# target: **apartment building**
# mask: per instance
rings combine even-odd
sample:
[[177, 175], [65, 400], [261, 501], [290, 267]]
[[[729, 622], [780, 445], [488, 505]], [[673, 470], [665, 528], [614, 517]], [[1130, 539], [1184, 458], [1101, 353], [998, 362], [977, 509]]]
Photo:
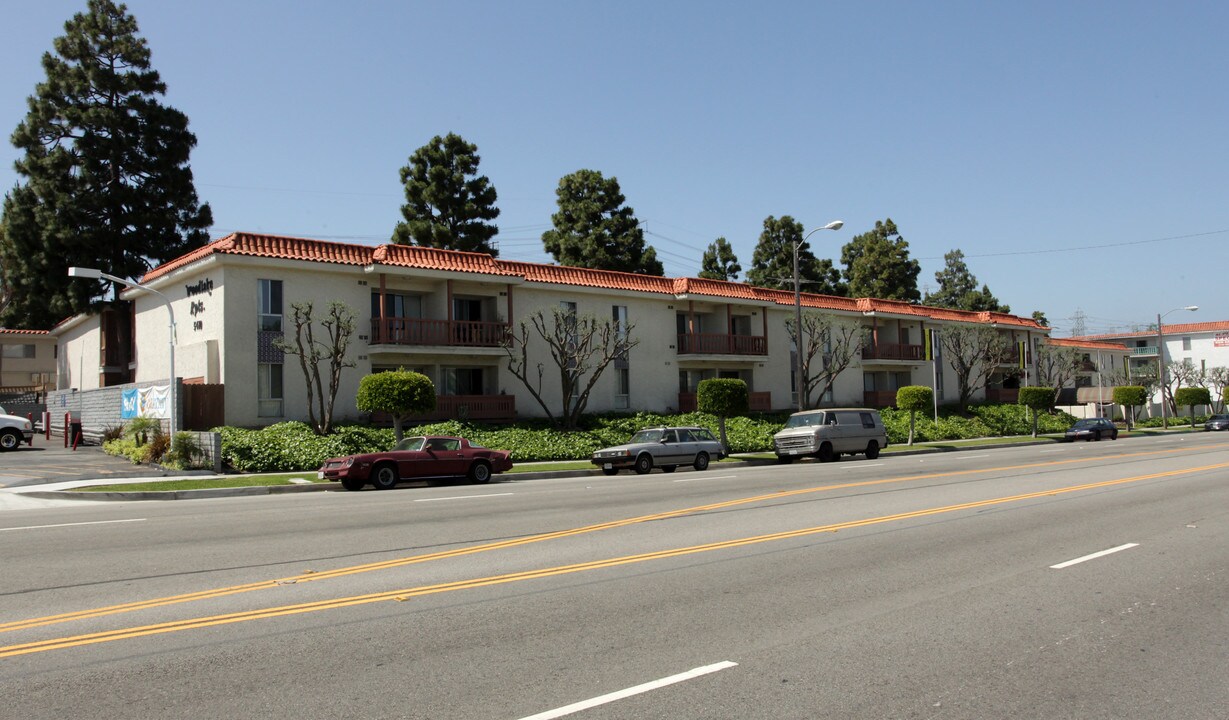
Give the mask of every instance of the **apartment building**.
[[[136, 288], [122, 293], [132, 311], [70, 318], [51, 331], [59, 345], [58, 388], [83, 391], [122, 384], [166, 382], [173, 347], [176, 375], [184, 383], [219, 387], [217, 405], [226, 425], [255, 426], [308, 417], [304, 377], [297, 357], [281, 352], [273, 341], [294, 336], [293, 305], [310, 302], [318, 322], [336, 300], [355, 313], [356, 326], [347, 357], [355, 366], [342, 371], [335, 418], [361, 420], [354, 401], [360, 378], [370, 373], [399, 367], [423, 372], [435, 383], [439, 402], [433, 417], [503, 420], [546, 415], [534, 393], [557, 412], [562, 401], [557, 367], [543, 342], [528, 343], [529, 368], [542, 369], [542, 384], [532, 392], [510, 372], [505, 338], [540, 310], [609, 319], [628, 331], [637, 344], [608, 367], [589, 396], [587, 412], [692, 410], [699, 381], [710, 378], [740, 378], [748, 384], [754, 410], [785, 410], [796, 406], [793, 347], [785, 323], [794, 316], [794, 293], [697, 278], [671, 278], [495, 259], [488, 255], [400, 245], [369, 246], [237, 232], [151, 270], [139, 282], [162, 293], [168, 300]], [[855, 299], [802, 294], [802, 310], [827, 313], [863, 325], [865, 339], [856, 358], [821, 404], [888, 406], [900, 385], [937, 385], [941, 402], [957, 398], [953, 369], [927, 352], [929, 332], [955, 326], [991, 326], [1025, 354], [1008, 357], [974, 398], [1014, 402], [1014, 388], [1027, 381], [1032, 349], [1048, 331], [1031, 319], [997, 313], [956, 311], [866, 298]], [[168, 303], [177, 323], [171, 343]], [[126, 349], [108, 339], [126, 337], [133, 339]]]

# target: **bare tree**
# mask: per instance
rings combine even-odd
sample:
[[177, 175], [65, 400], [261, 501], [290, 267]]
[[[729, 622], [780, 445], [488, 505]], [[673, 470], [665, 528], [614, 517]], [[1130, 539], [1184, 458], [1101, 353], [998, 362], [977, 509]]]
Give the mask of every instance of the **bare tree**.
[[1054, 388], [1054, 395], [1051, 403], [1052, 407], [1057, 401], [1060, 391], [1073, 383], [1082, 353], [1075, 347], [1051, 345], [1047, 343], [1039, 346], [1035, 354], [1035, 364], [1037, 376], [1036, 386]]
[[1169, 362], [1166, 367], [1166, 384], [1162, 389], [1165, 399], [1169, 404], [1171, 416], [1177, 417], [1178, 407], [1174, 399], [1177, 390], [1184, 387], [1202, 386], [1202, 371], [1189, 361]]
[[[574, 313], [554, 307], [549, 316], [541, 308], [530, 315], [528, 321], [521, 321], [503, 344], [509, 360], [508, 370], [523, 383], [554, 424], [569, 429], [577, 427], [581, 415], [587, 406], [591, 390], [607, 367], [617, 358], [623, 357], [640, 342], [631, 337], [632, 324], [617, 324], [611, 320], [599, 320], [591, 315], [578, 316]], [[535, 335], [546, 343], [552, 361], [559, 371], [562, 407], [558, 417], [542, 397], [546, 363], [530, 364], [529, 347]]]
[[[324, 331], [325, 340], [316, 340], [312, 302], [292, 303], [295, 340], [294, 345], [283, 338], [275, 340], [274, 345], [288, 355], [298, 356], [306, 385], [309, 420], [315, 432], [320, 435], [328, 435], [332, 429], [332, 417], [342, 369], [355, 366], [355, 362], [346, 360], [349, 341], [354, 331], [355, 312], [344, 303], [334, 301], [329, 304], [328, 315], [318, 323]], [[329, 381], [327, 395], [323, 389], [320, 366], [326, 358], [329, 364]]]
[[989, 378], [1004, 364], [1011, 362], [1015, 352], [1015, 347], [1002, 332], [990, 327], [951, 325], [940, 329], [939, 334], [944, 356], [956, 374], [960, 408], [966, 407], [976, 389], [984, 387]]
[[1217, 366], [1206, 370], [1202, 375], [1200, 385], [1210, 391], [1213, 403], [1213, 412], [1218, 413], [1224, 412], [1225, 407], [1224, 399], [1226, 389], [1229, 385], [1229, 368], [1222, 366]]
[[811, 401], [815, 388], [822, 388], [816, 396], [821, 399], [834, 387], [837, 377], [849, 367], [865, 341], [867, 329], [855, 320], [848, 320], [824, 313], [809, 311], [802, 315], [802, 329], [803, 343], [798, 343], [794, 319], [789, 317], [785, 322], [788, 337], [802, 353], [802, 367], [803, 377], [798, 379], [798, 384], [804, 393], [802, 406], [806, 409], [813, 407]]

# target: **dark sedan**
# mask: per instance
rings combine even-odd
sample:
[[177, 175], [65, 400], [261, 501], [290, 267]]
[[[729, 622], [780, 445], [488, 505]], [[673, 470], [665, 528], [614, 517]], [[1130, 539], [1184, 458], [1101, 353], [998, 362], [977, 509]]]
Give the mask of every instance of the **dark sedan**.
[[512, 466], [511, 452], [490, 449], [470, 443], [466, 438], [443, 436], [415, 436], [402, 439], [391, 451], [361, 454], [329, 459], [318, 472], [318, 479], [339, 481], [346, 490], [357, 491], [369, 483], [379, 490], [390, 489], [403, 480], [448, 477], [467, 477], [472, 483], [488, 483], [494, 474], [510, 470]]
[[1118, 429], [1112, 421], [1105, 418], [1091, 418], [1078, 421], [1067, 430], [1063, 439], [1068, 442], [1077, 440], [1098, 441], [1104, 438], [1116, 440], [1118, 436]]
[[1229, 430], [1229, 414], [1216, 414], [1208, 418], [1204, 425], [1204, 430], [1210, 431]]

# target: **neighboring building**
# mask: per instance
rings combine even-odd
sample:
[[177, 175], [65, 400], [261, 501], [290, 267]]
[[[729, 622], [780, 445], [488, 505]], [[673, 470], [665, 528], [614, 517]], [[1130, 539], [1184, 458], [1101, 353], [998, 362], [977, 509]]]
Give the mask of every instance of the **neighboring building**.
[[[794, 313], [794, 293], [700, 278], [670, 278], [494, 259], [488, 255], [400, 245], [366, 246], [237, 232], [153, 269], [139, 281], [167, 296], [176, 317], [175, 368], [183, 383], [219, 386], [219, 401], [226, 425], [254, 426], [307, 417], [305, 386], [298, 359], [275, 349], [275, 337], [293, 338], [292, 305], [310, 301], [317, 322], [333, 300], [343, 302], [357, 314], [357, 325], [348, 356], [357, 366], [343, 371], [334, 418], [361, 419], [353, 401], [361, 376], [402, 367], [427, 374], [440, 393], [436, 417], [503, 419], [546, 414], [522, 382], [511, 374], [502, 344], [507, 332], [540, 310], [558, 309], [629, 324], [638, 345], [604, 372], [589, 398], [587, 412], [630, 410], [664, 411], [693, 409], [697, 384], [708, 377], [738, 378], [748, 382], [754, 410], [794, 408], [793, 351], [784, 324]], [[868, 336], [860, 357], [841, 376], [824, 405], [890, 405], [900, 385], [937, 385], [940, 402], [956, 400], [955, 374], [945, 365], [936, 373], [924, 354], [926, 332], [954, 325], [981, 325], [996, 328], [1016, 347], [1030, 348], [1049, 331], [1031, 319], [998, 313], [954, 311], [899, 302], [803, 294], [802, 306], [861, 322]], [[125, 384], [165, 384], [169, 369], [168, 310], [162, 298], [137, 288], [121, 293], [132, 311], [67, 319], [52, 331], [59, 341], [59, 389], [82, 391]], [[1030, 360], [1027, 353], [1002, 366], [976, 398], [1011, 401]], [[530, 365], [543, 364], [542, 398], [557, 412], [561, 401], [557, 367], [541, 342], [530, 346]], [[115, 339], [133, 338], [126, 351]]]
[[45, 391], [56, 387], [57, 339], [46, 330], [24, 330], [0, 328], [0, 393], [5, 395], [22, 394], [42, 395]]
[[[1071, 338], [1076, 341], [1106, 341], [1124, 344], [1131, 352], [1127, 369], [1128, 378], [1145, 373], [1152, 377], [1156, 377], [1158, 360], [1166, 364], [1183, 363], [1205, 373], [1216, 367], [1229, 367], [1229, 321], [1199, 323], [1167, 324], [1162, 326], [1160, 336], [1155, 329], [1141, 332], [1111, 333]], [[1160, 394], [1158, 390], [1152, 397], [1149, 412], [1159, 415]]]
[[1071, 385], [1060, 390], [1057, 407], [1079, 417], [1114, 416], [1113, 403], [1113, 391], [1116, 379], [1125, 374], [1131, 355], [1131, 350], [1121, 343], [1074, 338], [1046, 338], [1043, 343], [1057, 347], [1074, 348], [1079, 355]]

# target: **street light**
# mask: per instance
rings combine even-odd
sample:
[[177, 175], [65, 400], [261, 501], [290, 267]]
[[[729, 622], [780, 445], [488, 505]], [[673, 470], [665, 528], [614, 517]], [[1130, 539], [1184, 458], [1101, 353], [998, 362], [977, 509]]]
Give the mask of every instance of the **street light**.
[[131, 280], [126, 280], [93, 268], [72, 266], [68, 268], [67, 276], [94, 279], [105, 279], [130, 288], [135, 288], [147, 291], [161, 298], [166, 305], [169, 317], [169, 371], [170, 375], [169, 390], [169, 436], [173, 441], [175, 434], [176, 412], [175, 371], [175, 323], [173, 309], [169, 298], [164, 294], [150, 287]]
[[795, 353], [796, 357], [795, 370], [796, 375], [795, 384], [798, 411], [804, 411], [804, 395], [806, 391], [803, 373], [801, 306], [799, 270], [799, 254], [800, 248], [812, 234], [821, 230], [839, 230], [843, 225], [843, 221], [836, 220], [806, 233], [802, 239], [793, 245], [793, 271], [795, 318]]
[[1166, 387], [1164, 357], [1164, 348], [1163, 331], [1161, 323], [1163, 317], [1178, 310], [1195, 311], [1199, 309], [1195, 304], [1178, 308], [1175, 308], [1157, 316], [1158, 344], [1157, 352], [1158, 356], [1158, 373], [1160, 388], [1163, 429], [1168, 429], [1168, 417], [1166, 399]]

